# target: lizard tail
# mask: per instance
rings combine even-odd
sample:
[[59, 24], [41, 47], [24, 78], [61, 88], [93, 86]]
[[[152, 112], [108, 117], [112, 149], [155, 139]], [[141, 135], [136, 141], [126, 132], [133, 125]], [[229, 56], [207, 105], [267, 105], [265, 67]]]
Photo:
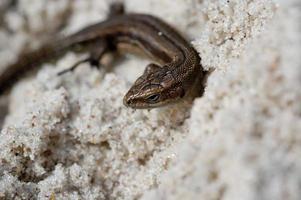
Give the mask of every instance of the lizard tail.
[[4, 68], [4, 70], [0, 71], [0, 95], [4, 94], [9, 88], [28, 72], [32, 71], [33, 69], [38, 68], [41, 64], [57, 57], [61, 54], [63, 49], [57, 48], [57, 43], [53, 42], [55, 43], [50, 43], [42, 45], [41, 47], [37, 49], [20, 55], [18, 60], [14, 63]]
[[[0, 95], [4, 94], [7, 90], [23, 76], [28, 72], [32, 71], [33, 69], [38, 68], [41, 64], [45, 62], [49, 62], [50, 60], [58, 58], [64, 54], [67, 48], [70, 47], [79, 42], [72, 37], [61, 40], [56, 40], [43, 45], [39, 48], [35, 50], [25, 53], [21, 54], [16, 62], [6, 67], [4, 70], [0, 71]], [[124, 14], [124, 7], [123, 3], [119, 2], [114, 2], [116, 3], [111, 4], [108, 19], [115, 16]]]

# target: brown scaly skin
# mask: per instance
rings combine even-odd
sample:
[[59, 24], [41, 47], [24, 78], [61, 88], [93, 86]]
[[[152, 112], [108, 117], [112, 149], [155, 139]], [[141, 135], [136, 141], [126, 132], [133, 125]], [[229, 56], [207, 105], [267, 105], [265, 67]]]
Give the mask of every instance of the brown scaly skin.
[[[149, 64], [146, 68], [144, 74], [138, 78], [125, 96], [123, 101], [126, 106], [133, 108], [152, 108], [161, 106], [175, 102], [193, 94], [196, 85], [202, 87], [199, 80], [203, 79], [203, 72], [200, 63], [200, 59], [197, 53], [191, 45], [174, 29], [161, 20], [153, 16], [144, 14], [123, 14], [123, 7], [119, 5], [114, 5], [108, 19], [97, 24], [89, 26], [74, 34], [58, 40], [42, 45], [39, 49], [27, 53], [15, 63], [8, 67], [4, 72], [0, 74], [0, 94], [8, 88], [18, 77], [31, 68], [37, 67], [44, 62], [61, 57], [68, 51], [78, 50], [76, 49], [90, 51], [91, 55], [87, 60], [93, 65], [97, 65], [103, 54], [111, 51], [130, 52], [143, 53], [158, 64]], [[76, 68], [76, 64], [72, 70]]]

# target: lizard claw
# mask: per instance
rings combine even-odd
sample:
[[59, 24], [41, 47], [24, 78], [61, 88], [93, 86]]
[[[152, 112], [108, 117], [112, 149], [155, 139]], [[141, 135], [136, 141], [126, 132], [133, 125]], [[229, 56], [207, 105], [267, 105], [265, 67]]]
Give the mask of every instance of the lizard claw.
[[[91, 60], [90, 58], [86, 58], [86, 59], [81, 60], [77, 62], [73, 65], [72, 66], [57, 73], [58, 76], [60, 76], [64, 74], [69, 72], [73, 72], [79, 65], [83, 63], [88, 62], [93, 66], [95, 66], [95, 65], [96, 62]], [[99, 64], [96, 65], [98, 67]]]

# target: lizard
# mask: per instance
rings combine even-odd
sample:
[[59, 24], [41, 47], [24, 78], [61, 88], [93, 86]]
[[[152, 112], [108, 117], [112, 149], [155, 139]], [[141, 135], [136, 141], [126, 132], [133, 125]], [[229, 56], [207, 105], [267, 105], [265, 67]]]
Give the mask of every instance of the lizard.
[[84, 62], [88, 62], [93, 66], [100, 67], [100, 61], [104, 54], [115, 51], [126, 52], [141, 53], [151, 59], [153, 63], [148, 64], [145, 69], [143, 74], [137, 79], [123, 98], [123, 102], [125, 106], [137, 109], [154, 108], [174, 103], [185, 98], [196, 94], [200, 87], [203, 87], [201, 83], [205, 74], [200, 63], [201, 59], [197, 52], [187, 40], [176, 30], [161, 19], [152, 15], [135, 13], [125, 13], [123, 4], [111, 4], [111, 12], [106, 20], [87, 27], [77, 32], [53, 41], [46, 42], [37, 49], [24, 53], [17, 61], [6, 68], [0, 75], [0, 95], [4, 93], [21, 75], [33, 68], [35, 68], [45, 62], [62, 57], [66, 52], [79, 50], [90, 52], [87, 58], [76, 63], [70, 68], [59, 73], [60, 75], [73, 70], [79, 65]]

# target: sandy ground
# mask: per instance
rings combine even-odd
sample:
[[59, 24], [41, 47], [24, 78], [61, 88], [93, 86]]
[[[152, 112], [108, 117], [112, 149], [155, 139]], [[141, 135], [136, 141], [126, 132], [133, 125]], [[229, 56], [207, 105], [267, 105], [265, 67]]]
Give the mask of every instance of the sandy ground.
[[[238, 0], [184, 0], [125, 0], [127, 11], [148, 13], [161, 17], [179, 30], [191, 41], [201, 56], [204, 69], [213, 71], [209, 76], [203, 97], [154, 110], [133, 110], [122, 105], [122, 97], [149, 61], [129, 55], [120, 61], [112, 72], [106, 74], [104, 68], [99, 71], [85, 64], [72, 73], [60, 77], [55, 74], [84, 56], [70, 52], [56, 62], [43, 64], [38, 71], [18, 82], [13, 88], [9, 96], [0, 98], [0, 123], [4, 123], [0, 135], [0, 199], [157, 199], [252, 200], [264, 200], [301, 199], [301, 82], [300, 35], [301, 5], [300, 1]], [[35, 47], [58, 32], [67, 35], [88, 25], [105, 19], [110, 1], [85, 0], [71, 1], [21, 0], [11, 6], [11, 0], [3, 0], [0, 4], [2, 16], [0, 32], [0, 71], [17, 58], [20, 51]]]

